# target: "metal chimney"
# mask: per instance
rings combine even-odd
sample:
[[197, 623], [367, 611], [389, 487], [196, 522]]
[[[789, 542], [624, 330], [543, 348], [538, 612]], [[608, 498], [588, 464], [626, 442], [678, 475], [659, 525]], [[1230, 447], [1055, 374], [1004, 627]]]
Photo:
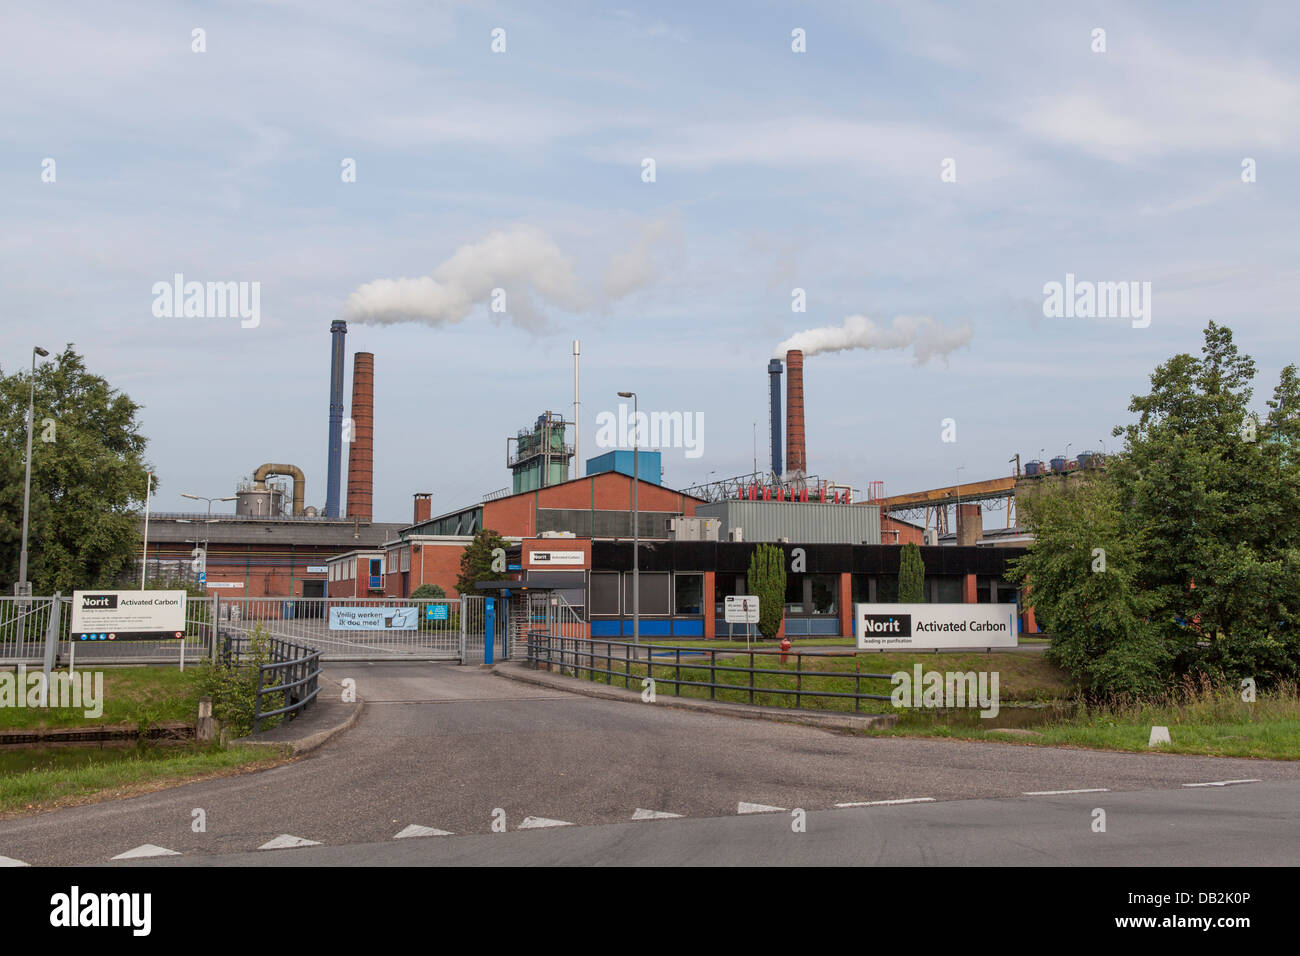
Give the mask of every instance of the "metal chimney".
[[780, 380], [783, 368], [782, 363], [779, 359], [771, 359], [767, 368], [770, 378], [770, 420], [771, 468], [774, 478], [779, 479], [783, 473], [782, 442], [782, 417], [781, 384]]
[[330, 330], [332, 338], [331, 357], [330, 398], [325, 517], [330, 518], [340, 517], [340, 495], [342, 440], [344, 353], [347, 327], [344, 321], [336, 320], [331, 323]]
[[350, 445], [347, 498], [347, 516], [369, 522], [373, 515], [372, 489], [373, 485], [374, 357], [373, 353], [357, 352], [354, 357], [352, 406], [352, 440]]
[[786, 387], [787, 441], [787, 472], [792, 475], [803, 475], [807, 472], [805, 440], [803, 369], [803, 353], [799, 350], [789, 350], [786, 355], [787, 383]]

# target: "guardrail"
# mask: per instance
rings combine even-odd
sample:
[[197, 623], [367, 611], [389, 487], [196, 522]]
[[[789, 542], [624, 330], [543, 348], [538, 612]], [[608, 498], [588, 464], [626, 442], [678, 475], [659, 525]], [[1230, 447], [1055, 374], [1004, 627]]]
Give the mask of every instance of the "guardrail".
[[[594, 681], [601, 675], [609, 685], [618, 677], [629, 690], [633, 681], [648, 678], [656, 684], [671, 684], [675, 696], [681, 696], [682, 687], [709, 689], [709, 700], [716, 700], [718, 691], [747, 692], [750, 705], [755, 703], [755, 694], [772, 694], [794, 699], [794, 708], [801, 708], [805, 698], [836, 698], [853, 700], [853, 711], [861, 712], [862, 701], [891, 701], [890, 695], [861, 692], [862, 680], [890, 680], [892, 675], [860, 672], [856, 660], [854, 672], [803, 670], [804, 658], [858, 658], [856, 651], [786, 652], [774, 649], [724, 650], [560, 637], [536, 630], [528, 633], [526, 664], [536, 669], [557, 668]], [[755, 659], [774, 655], [795, 658], [795, 669], [755, 667]], [[855, 688], [852, 692], [827, 690], [805, 685], [805, 681], [851, 680]], [[708, 680], [682, 679], [682, 668], [708, 671]], [[748, 675], [748, 683], [718, 682], [718, 674]], [[775, 686], [777, 681], [755, 682], [763, 677], [794, 679], [794, 688]], [[748, 666], [718, 662], [719, 654], [726, 658], [748, 658]], [[682, 653], [709, 657], [707, 661], [682, 661]], [[671, 653], [673, 660], [655, 661], [655, 655], [667, 657]], [[671, 669], [673, 676], [660, 676]]]
[[[288, 715], [288, 719], [293, 719], [315, 699], [320, 690], [319, 683], [321, 650], [277, 638], [266, 638], [266, 644], [272, 661], [259, 665], [253, 725], [253, 735], [258, 732], [263, 721], [277, 716]], [[222, 632], [222, 663], [228, 666], [246, 655], [251, 639], [248, 635]], [[264, 700], [277, 698], [282, 695], [283, 705], [269, 710], [263, 710]]]

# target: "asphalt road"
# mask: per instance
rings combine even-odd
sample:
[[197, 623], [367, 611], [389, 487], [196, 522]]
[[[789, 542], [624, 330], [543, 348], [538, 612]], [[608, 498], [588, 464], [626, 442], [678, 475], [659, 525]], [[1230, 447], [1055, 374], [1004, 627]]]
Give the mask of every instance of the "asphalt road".
[[[0, 822], [0, 856], [32, 864], [94, 865], [148, 843], [180, 854], [148, 861], [174, 863], [670, 863], [1205, 863], [1296, 864], [1300, 856], [1300, 763], [1084, 751], [1003, 744], [851, 736], [813, 728], [592, 699], [512, 682], [473, 667], [383, 663], [330, 666], [331, 677], [354, 677], [368, 706], [360, 724], [304, 760], [268, 771], [188, 785], [134, 798]], [[283, 835], [321, 845], [274, 851], [258, 849]], [[411, 824], [452, 835], [394, 839]], [[1092, 833], [1094, 808], [1107, 810], [1107, 833]], [[808, 812], [806, 833], [792, 832], [795, 808]], [[639, 809], [681, 816], [630, 822]], [[838, 804], [923, 799], [923, 803], [851, 807]], [[194, 809], [206, 811], [206, 832], [192, 832]], [[566, 827], [519, 829], [539, 820], [568, 823]], [[742, 803], [782, 809], [740, 814]], [[1261, 782], [1203, 787], [1184, 786], [1237, 780]], [[1043, 791], [1105, 790], [1056, 796]]]

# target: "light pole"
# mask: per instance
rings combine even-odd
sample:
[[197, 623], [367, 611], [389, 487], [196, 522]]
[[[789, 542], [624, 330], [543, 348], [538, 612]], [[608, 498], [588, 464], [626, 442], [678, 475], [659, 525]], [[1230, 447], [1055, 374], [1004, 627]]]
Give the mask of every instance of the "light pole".
[[196, 500], [204, 500], [208, 502], [208, 507], [207, 516], [211, 519], [211, 509], [213, 501], [223, 501], [223, 502], [236, 500], [234, 496], [228, 497], [207, 497], [182, 492], [180, 496]]
[[40, 346], [33, 347], [31, 376], [29, 394], [29, 407], [27, 415], [26, 463], [22, 537], [20, 556], [19, 579], [15, 586], [15, 595], [30, 597], [31, 587], [27, 577], [31, 471], [32, 473], [32, 433], [34, 429], [34, 397], [36, 356], [47, 357], [49, 353]]
[[634, 402], [633, 426], [634, 454], [634, 467], [632, 491], [633, 561], [633, 645], [639, 645], [639, 531], [638, 508], [639, 474], [639, 418], [637, 393], [628, 391], [619, 391], [618, 396], [624, 398], [632, 398]]
[[955, 544], [960, 545], [961, 518], [960, 505], [960, 472], [966, 466], [957, 466], [955, 475], [957, 480], [956, 489], [956, 505], [955, 528], [956, 537]]

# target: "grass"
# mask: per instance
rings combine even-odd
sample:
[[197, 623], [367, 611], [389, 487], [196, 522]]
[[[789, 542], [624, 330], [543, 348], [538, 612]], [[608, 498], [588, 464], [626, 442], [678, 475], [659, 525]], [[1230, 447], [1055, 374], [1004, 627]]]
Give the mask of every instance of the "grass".
[[[124, 752], [96, 748], [97, 757], [85, 757], [85, 748], [67, 748], [61, 756], [50, 752], [48, 761], [26, 756], [37, 765], [18, 772], [0, 772], [0, 816], [11, 816], [144, 793], [197, 780], [266, 768], [289, 759], [286, 750], [266, 748], [240, 748], [222, 749], [214, 745], [154, 748], [129, 748]], [[72, 750], [82, 751], [75, 759], [66, 753]], [[14, 756], [4, 756], [0, 760], [14, 761]]]
[[[97, 672], [103, 672], [103, 715], [97, 719], [84, 716], [85, 708], [58, 708], [0, 707], [0, 729], [41, 729], [115, 724], [150, 725], [165, 721], [182, 720], [193, 722], [196, 718], [199, 693], [197, 682], [198, 670], [192, 667], [181, 673], [178, 667], [104, 667]], [[83, 671], [79, 668], [76, 672], [79, 680]], [[38, 671], [28, 670], [28, 676]]]
[[[779, 655], [755, 655], [754, 667], [775, 672], [755, 675], [754, 705], [778, 707], [808, 709], [854, 712], [854, 700], [817, 693], [855, 693], [889, 695], [893, 687], [888, 678], [855, 678], [857, 672], [889, 675], [901, 670], [910, 673], [918, 662], [926, 671], [996, 671], [999, 675], [999, 694], [1004, 702], [1044, 702], [1070, 695], [1065, 673], [1038, 655], [1008, 653], [875, 654], [823, 656], [804, 655], [801, 662], [803, 676], [793, 673], [801, 664], [793, 651], [782, 665]], [[658, 682], [658, 695], [711, 699], [708, 687], [683, 686], [677, 689], [671, 680], [702, 683], [710, 682], [710, 667], [700, 665], [699, 657], [684, 659], [679, 671], [674, 661], [657, 659], [649, 666], [639, 662], [631, 665], [631, 686], [641, 690], [641, 679], [649, 675]], [[722, 655], [717, 658], [716, 682], [738, 688], [715, 690], [712, 700], [749, 704], [749, 674], [724, 669], [728, 667], [749, 667], [747, 653]], [[859, 708], [864, 712], [893, 712], [889, 701], [863, 701]], [[622, 668], [616, 659], [610, 683], [622, 684]], [[606, 675], [583, 672], [579, 676], [604, 683]], [[775, 692], [800, 690], [800, 694]]]

